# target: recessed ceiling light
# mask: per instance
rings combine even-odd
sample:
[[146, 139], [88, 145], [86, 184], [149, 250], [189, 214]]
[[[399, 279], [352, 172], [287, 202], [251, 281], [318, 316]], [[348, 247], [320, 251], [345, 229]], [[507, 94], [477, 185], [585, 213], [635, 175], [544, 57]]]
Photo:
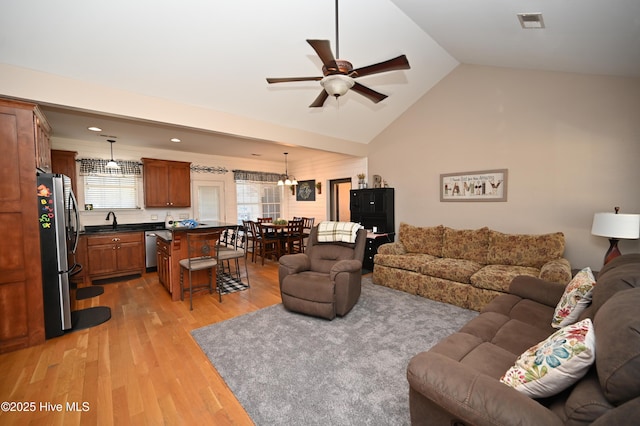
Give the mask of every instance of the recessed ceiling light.
[[545, 28], [543, 18], [541, 13], [520, 13], [516, 15], [523, 29], [541, 29]]
[[171, 138], [170, 141], [176, 143], [180, 143], [181, 141], [181, 139], [177, 138]]
[[102, 130], [101, 128], [93, 126], [89, 127], [88, 126], [88, 130], [95, 132], [101, 132]]

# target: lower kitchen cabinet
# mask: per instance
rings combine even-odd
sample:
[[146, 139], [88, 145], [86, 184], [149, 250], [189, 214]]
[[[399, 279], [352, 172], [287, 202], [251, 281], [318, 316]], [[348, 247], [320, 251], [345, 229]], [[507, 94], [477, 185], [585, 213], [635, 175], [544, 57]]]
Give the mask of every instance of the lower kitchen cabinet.
[[157, 270], [159, 282], [171, 293], [172, 292], [171, 285], [171, 273], [172, 269], [171, 264], [171, 243], [161, 238], [157, 238], [156, 244], [157, 246]]
[[128, 232], [124, 233], [112, 233], [86, 236], [86, 243], [87, 251], [86, 255], [87, 267], [87, 274], [90, 280], [115, 277], [133, 274], [143, 274], [145, 271], [145, 259], [144, 236], [144, 232]]

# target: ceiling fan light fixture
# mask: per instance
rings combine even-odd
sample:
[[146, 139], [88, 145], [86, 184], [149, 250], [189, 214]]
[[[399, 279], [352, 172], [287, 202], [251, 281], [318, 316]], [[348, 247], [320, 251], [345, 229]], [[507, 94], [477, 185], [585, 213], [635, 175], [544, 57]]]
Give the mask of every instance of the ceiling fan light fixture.
[[355, 82], [353, 78], [344, 75], [338, 74], [330, 75], [324, 77], [320, 82], [325, 91], [330, 95], [336, 97], [343, 96], [353, 86]]

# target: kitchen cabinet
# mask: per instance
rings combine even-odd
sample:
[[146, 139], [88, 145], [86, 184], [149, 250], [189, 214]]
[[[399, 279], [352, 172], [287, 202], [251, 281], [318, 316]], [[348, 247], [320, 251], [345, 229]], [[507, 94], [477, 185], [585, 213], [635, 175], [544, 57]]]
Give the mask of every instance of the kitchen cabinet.
[[144, 198], [146, 207], [178, 207], [182, 208], [191, 206], [190, 163], [184, 162], [150, 159], [148, 158], [143, 158], [144, 178]]
[[90, 280], [115, 277], [133, 274], [143, 274], [145, 271], [145, 259], [144, 236], [144, 232], [129, 232], [119, 233], [116, 232], [97, 235], [90, 235], [86, 236], [86, 258], [88, 269], [87, 273]]
[[36, 154], [36, 168], [37, 168], [45, 172], [51, 172], [51, 147], [50, 136], [51, 128], [44, 116], [37, 107], [34, 111], [34, 124], [35, 146]]
[[61, 174], [68, 176], [71, 180], [73, 193], [78, 194], [77, 188], [76, 163], [77, 152], [73, 151], [55, 150], [51, 150], [51, 172]]
[[0, 148], [2, 152], [0, 156], [0, 235], [2, 235], [2, 254], [0, 258], [0, 353], [7, 352], [40, 344], [45, 341], [44, 316], [38, 211], [36, 192], [36, 167], [46, 167], [49, 156], [47, 152], [48, 134], [45, 143], [41, 139], [49, 128], [37, 105], [25, 102], [4, 99], [0, 99]]
[[156, 240], [157, 254], [157, 270], [159, 282], [171, 293], [171, 273], [172, 269], [171, 262], [171, 242], [158, 237]]

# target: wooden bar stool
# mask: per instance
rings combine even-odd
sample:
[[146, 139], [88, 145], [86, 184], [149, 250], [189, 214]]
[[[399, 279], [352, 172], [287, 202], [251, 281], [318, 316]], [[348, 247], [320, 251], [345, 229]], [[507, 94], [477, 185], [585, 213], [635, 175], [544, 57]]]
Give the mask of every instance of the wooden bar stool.
[[[188, 232], [186, 235], [188, 250], [188, 258], [179, 260], [180, 268], [180, 291], [181, 300], [184, 300], [184, 270], [188, 272], [188, 286], [190, 305], [190, 310], [193, 310], [192, 298], [194, 289], [204, 288], [208, 287], [211, 294], [213, 291], [213, 281], [214, 271], [217, 267], [218, 263], [219, 243], [221, 235], [221, 230], [216, 231], [196, 232]], [[209, 279], [208, 283], [194, 286], [192, 274], [197, 271], [208, 270], [208, 275]], [[221, 292], [216, 273], [216, 288], [221, 302]]]

